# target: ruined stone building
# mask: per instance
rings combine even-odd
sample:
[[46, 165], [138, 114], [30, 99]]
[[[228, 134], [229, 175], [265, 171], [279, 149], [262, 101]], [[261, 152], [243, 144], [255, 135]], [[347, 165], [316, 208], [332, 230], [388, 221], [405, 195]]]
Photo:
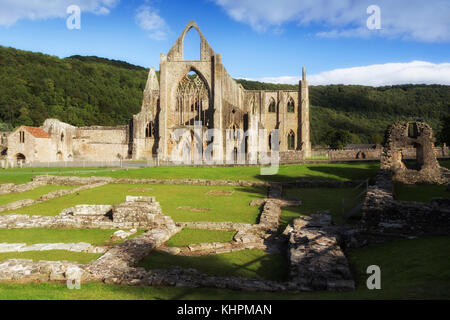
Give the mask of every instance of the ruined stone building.
[[[227, 73], [220, 54], [214, 52], [203, 35], [195, 22], [190, 22], [167, 54], [161, 54], [159, 81], [154, 68], [150, 70], [144, 94], [141, 112], [133, 117], [129, 125], [116, 127], [91, 127], [77, 128], [53, 119], [46, 120], [41, 128], [21, 127], [7, 137], [7, 158], [11, 161], [60, 161], [83, 160], [110, 160], [125, 159], [142, 160], [158, 156], [161, 161], [170, 161], [173, 150], [182, 144], [195, 146], [199, 140], [195, 139], [194, 124], [201, 122], [200, 130], [205, 133], [207, 129], [215, 129], [222, 134], [207, 141], [206, 135], [201, 139], [202, 151], [209, 146], [215, 159], [224, 158], [231, 152], [235, 153], [239, 147], [245, 146], [247, 161], [250, 154], [255, 158], [258, 146], [265, 145], [269, 153], [272, 148], [271, 134], [272, 130], [278, 129], [280, 155], [288, 152], [302, 159], [311, 151], [309, 112], [309, 91], [304, 68], [298, 91], [254, 91], [246, 90]], [[184, 40], [187, 33], [192, 30], [200, 35], [200, 60], [190, 61], [184, 59]], [[248, 132], [249, 128], [259, 133], [255, 137], [240, 137], [235, 146], [226, 146], [227, 130]], [[176, 136], [176, 129], [184, 129], [188, 134], [181, 137]], [[261, 137], [260, 129], [266, 129]]]

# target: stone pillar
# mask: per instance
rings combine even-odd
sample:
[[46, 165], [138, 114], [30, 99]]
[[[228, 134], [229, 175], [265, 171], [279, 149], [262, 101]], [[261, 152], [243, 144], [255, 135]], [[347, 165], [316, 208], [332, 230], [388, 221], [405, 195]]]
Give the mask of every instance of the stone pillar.
[[160, 104], [159, 127], [159, 151], [162, 155], [163, 162], [168, 160], [168, 151], [167, 147], [168, 143], [167, 118], [168, 105], [167, 86], [168, 77], [167, 72], [167, 57], [165, 54], [161, 54], [160, 61]]
[[307, 68], [303, 67], [302, 74], [302, 79], [299, 84], [299, 88], [300, 92], [299, 91], [301, 105], [300, 106], [300, 112], [301, 134], [300, 141], [301, 149], [304, 153], [304, 157], [309, 157], [311, 153], [310, 131], [309, 104], [309, 87], [306, 78], [306, 69]]
[[216, 54], [213, 58], [213, 73], [212, 80], [213, 82], [211, 86], [212, 90], [211, 95], [212, 95], [211, 100], [213, 101], [214, 109], [214, 127], [218, 132], [222, 133], [222, 137], [216, 135], [214, 138], [214, 144], [213, 149], [214, 155], [213, 159], [224, 159], [224, 155], [225, 141], [226, 137], [223, 131], [224, 130], [223, 125], [222, 95], [222, 82], [221, 82], [223, 71], [223, 67], [221, 61], [221, 54]]

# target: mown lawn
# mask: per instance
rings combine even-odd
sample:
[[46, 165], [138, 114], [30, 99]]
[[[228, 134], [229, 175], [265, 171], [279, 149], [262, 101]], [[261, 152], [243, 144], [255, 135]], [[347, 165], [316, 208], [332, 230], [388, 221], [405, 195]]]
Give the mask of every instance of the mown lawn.
[[235, 232], [222, 231], [212, 230], [206, 230], [198, 229], [184, 228], [183, 230], [172, 237], [166, 244], [167, 246], [178, 247], [185, 247], [191, 244], [207, 243], [218, 242], [232, 242]]
[[0, 195], [0, 205], [2, 205], [14, 202], [20, 200], [28, 199], [35, 200], [39, 199], [41, 196], [56, 190], [64, 190], [76, 188], [75, 186], [66, 186], [50, 185], [42, 186], [32, 190], [19, 193], [12, 193]]
[[[0, 299], [75, 299], [102, 300], [127, 299], [131, 300], [188, 299], [242, 300], [259, 299], [294, 299], [298, 300], [315, 299], [450, 299], [450, 261], [446, 248], [450, 248], [450, 237], [434, 237], [410, 240], [402, 240], [352, 251], [348, 253], [351, 264], [356, 273], [357, 287], [356, 291], [342, 292], [320, 292], [295, 294], [289, 293], [249, 292], [202, 288], [175, 288], [118, 286], [95, 283], [87, 283], [82, 285], [80, 290], [68, 290], [65, 284], [0, 284]], [[381, 290], [368, 290], [366, 286], [366, 280], [368, 276], [366, 272], [367, 267], [375, 264], [381, 267]]]
[[[259, 199], [266, 197], [267, 189], [261, 188], [221, 187], [174, 185], [123, 185], [111, 184], [54, 199], [35, 205], [3, 213], [1, 214], [9, 214], [13, 213], [51, 216], [58, 215], [63, 209], [81, 204], [118, 204], [124, 202], [127, 195], [155, 196], [157, 201], [161, 204], [163, 214], [171, 216], [176, 221], [184, 222], [195, 221], [201, 221], [222, 222], [226, 221], [248, 223], [256, 223], [259, 213], [259, 208], [248, 206], [252, 200]], [[217, 195], [207, 194], [212, 190], [232, 192], [232, 195]], [[195, 209], [209, 209], [205, 212], [196, 212]]]
[[450, 160], [442, 160], [440, 161], [439, 162], [442, 167], [444, 167], [450, 169]]
[[447, 191], [447, 185], [407, 185], [396, 183], [394, 186], [394, 196], [396, 200], [411, 201], [419, 202], [428, 203], [434, 198], [450, 198], [450, 191]]
[[175, 266], [187, 269], [193, 268], [199, 271], [210, 275], [255, 278], [260, 278], [270, 280], [285, 280], [287, 273], [287, 262], [284, 256], [279, 254], [269, 254], [261, 250], [245, 250], [214, 255], [198, 256], [188, 256], [172, 255], [164, 252], [154, 251], [139, 264], [146, 269], [166, 269]]
[[280, 230], [284, 230], [287, 224], [291, 223], [293, 219], [297, 218], [301, 216], [310, 215], [319, 211], [329, 210], [334, 222], [339, 223], [343, 222], [342, 213], [342, 198], [351, 199], [355, 197], [360, 191], [356, 190], [353, 188], [283, 188], [283, 196], [288, 199], [299, 199], [302, 201], [302, 205], [298, 207], [286, 207], [282, 209], [281, 223]]
[[59, 175], [75, 175], [84, 177], [91, 176], [105, 176], [117, 178], [144, 178], [167, 179], [205, 179], [265, 181], [278, 181], [282, 182], [295, 180], [301, 178], [343, 181], [354, 180], [360, 180], [374, 177], [379, 168], [379, 164], [375, 162], [368, 162], [366, 163], [335, 163], [284, 165], [280, 166], [278, 174], [270, 176], [260, 176], [261, 168], [257, 166], [244, 167], [153, 167], [140, 169], [94, 168], [65, 168], [57, 169], [53, 168], [33, 169], [26, 168], [22, 169], [0, 169], [0, 183], [15, 183], [17, 184], [29, 182], [34, 176], [46, 174]]
[[65, 261], [76, 262], [80, 264], [86, 264], [93, 260], [98, 259], [102, 254], [93, 253], [89, 253], [73, 252], [65, 250], [50, 250], [48, 251], [38, 251], [18, 252], [4, 253], [0, 253], [0, 262], [5, 260], [12, 259], [30, 259], [36, 261], [44, 260], [45, 261]]
[[27, 245], [43, 243], [74, 243], [85, 242], [94, 245], [105, 245], [115, 230], [91, 229], [32, 229], [0, 229], [0, 243], [26, 243]]

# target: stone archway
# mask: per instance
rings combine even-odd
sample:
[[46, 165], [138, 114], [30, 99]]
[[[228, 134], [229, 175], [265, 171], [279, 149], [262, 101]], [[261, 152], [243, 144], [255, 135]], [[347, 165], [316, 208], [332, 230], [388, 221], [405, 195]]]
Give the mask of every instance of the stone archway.
[[26, 161], [26, 156], [24, 154], [20, 153], [19, 152], [16, 156], [16, 161], [18, 165], [21, 165], [25, 163]]

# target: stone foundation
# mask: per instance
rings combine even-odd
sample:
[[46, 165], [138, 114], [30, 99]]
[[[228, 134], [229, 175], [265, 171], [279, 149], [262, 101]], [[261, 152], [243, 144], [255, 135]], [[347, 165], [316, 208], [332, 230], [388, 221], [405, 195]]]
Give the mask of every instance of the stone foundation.
[[361, 231], [368, 233], [374, 233], [383, 236], [396, 235], [401, 237], [431, 235], [450, 235], [450, 199], [442, 199], [438, 198], [434, 199], [428, 204], [415, 202], [399, 201], [394, 200], [393, 191], [392, 175], [389, 171], [381, 170], [377, 176], [375, 186], [370, 186], [362, 208], [363, 213], [363, 217], [361, 221]]
[[65, 209], [57, 216], [39, 216], [19, 215], [15, 214], [11, 215], [0, 215], [0, 229], [37, 228], [84, 228], [91, 229], [95, 228], [102, 229], [112, 229], [155, 228], [173, 223], [169, 217], [163, 216], [160, 206], [158, 202], [127, 202], [114, 206], [83, 205]]
[[337, 290], [354, 289], [355, 285], [347, 260], [338, 242], [337, 235], [331, 223], [331, 216], [323, 214], [316, 214], [309, 217], [304, 217], [294, 220], [293, 226], [286, 231], [289, 236], [290, 282], [288, 286], [292, 289], [296, 289], [301, 291], [324, 290]]

